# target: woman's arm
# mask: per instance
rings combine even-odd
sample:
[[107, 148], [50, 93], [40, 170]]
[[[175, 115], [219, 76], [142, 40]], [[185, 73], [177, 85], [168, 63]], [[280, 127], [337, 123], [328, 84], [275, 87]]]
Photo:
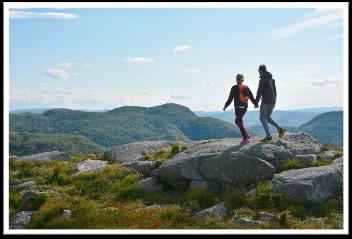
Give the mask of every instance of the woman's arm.
[[235, 94], [234, 90], [234, 86], [233, 86], [230, 91], [230, 93], [226, 102], [223, 109], [224, 110], [229, 106], [234, 98]]

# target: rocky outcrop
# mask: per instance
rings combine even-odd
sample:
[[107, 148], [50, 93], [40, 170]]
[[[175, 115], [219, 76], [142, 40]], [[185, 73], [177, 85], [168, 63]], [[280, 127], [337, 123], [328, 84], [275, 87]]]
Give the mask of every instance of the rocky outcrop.
[[341, 152], [330, 150], [332, 151], [324, 151], [319, 153], [318, 156], [322, 158], [332, 160], [336, 158], [336, 155], [337, 157], [340, 153]]
[[332, 165], [344, 164], [343, 163], [344, 158], [342, 157], [340, 157], [336, 159], [332, 162]]
[[147, 161], [134, 161], [126, 163], [120, 164], [123, 166], [128, 167], [128, 168], [140, 173], [146, 176], [149, 176], [153, 170], [157, 168], [158, 165], [157, 162], [153, 161], [149, 161], [145, 160]]
[[308, 166], [312, 165], [317, 158], [317, 155], [315, 154], [308, 154], [306, 155], [296, 155], [295, 158], [296, 159], [299, 161], [302, 166]]
[[262, 221], [256, 220], [251, 219], [247, 217], [241, 217], [236, 220], [236, 224], [238, 225], [242, 228], [255, 228], [259, 227], [262, 223]]
[[[240, 147], [240, 139], [222, 139], [209, 141], [194, 145], [188, 149], [176, 155], [167, 161], [160, 165], [160, 167], [153, 171], [152, 175], [159, 178], [168, 184], [177, 188], [185, 189], [191, 186], [194, 188], [198, 186], [208, 188], [212, 190], [223, 190], [234, 186], [245, 181], [256, 181], [266, 179], [271, 179], [277, 168], [281, 167], [282, 162], [288, 159], [298, 158], [303, 164], [308, 166], [315, 158], [315, 154], [320, 151], [321, 145], [309, 135], [304, 133], [294, 133], [290, 132], [285, 135], [284, 139], [276, 140], [269, 142], [260, 142], [261, 137], [252, 137], [249, 144]], [[204, 186], [199, 186], [201, 181]]]
[[252, 157], [238, 152], [229, 152], [221, 155], [212, 159], [203, 159], [199, 168], [199, 172], [206, 181], [210, 182], [211, 187], [215, 190], [223, 190], [230, 189], [235, 186], [244, 182], [253, 182], [268, 179], [272, 177], [275, 172], [275, 168], [268, 162], [256, 157]]
[[230, 148], [234, 145], [234, 139], [225, 139], [223, 140], [219, 140], [197, 145], [189, 149], [177, 154], [173, 157], [164, 163], [157, 169], [153, 171], [152, 175], [158, 177], [163, 181], [177, 188], [188, 188], [192, 180], [202, 181], [204, 179], [200, 173], [200, 167], [201, 161], [207, 158], [211, 159], [222, 154], [226, 150]]
[[190, 189], [198, 189], [209, 190], [209, 183], [205, 181], [192, 180], [190, 184], [189, 190]]
[[177, 188], [188, 188], [192, 184], [193, 188], [199, 182], [206, 182], [207, 188], [217, 190], [229, 186], [229, 187], [244, 180], [253, 180], [270, 178], [275, 173], [275, 168], [269, 163], [263, 160], [235, 152], [239, 143], [239, 139], [224, 139], [198, 145], [178, 154], [163, 164], [157, 169], [153, 171], [153, 175], [160, 178], [163, 181]]
[[21, 199], [20, 201], [20, 205], [23, 206], [29, 203], [30, 202], [35, 203], [44, 202], [47, 198], [48, 197], [47, 193], [43, 192], [41, 192], [34, 190], [30, 190], [22, 193]]
[[105, 168], [107, 165], [107, 161], [98, 160], [94, 160], [88, 159], [89, 160], [85, 160], [78, 163], [75, 168], [74, 171], [82, 172], [86, 172], [90, 171], [90, 172], [99, 170]]
[[[247, 155], [260, 158], [270, 163], [277, 168], [281, 166], [281, 163], [285, 160], [294, 158], [298, 156], [301, 159], [307, 155], [315, 154], [319, 152], [321, 147], [321, 144], [308, 134], [299, 132], [289, 132], [285, 134], [283, 139], [274, 140], [270, 142], [260, 142], [259, 138], [255, 137], [250, 140], [251, 143], [241, 148], [239, 151]], [[309, 157], [304, 159], [309, 160]], [[276, 136], [273, 137], [276, 138]]]
[[9, 228], [12, 229], [24, 229], [29, 222], [35, 212], [36, 211], [21, 211], [17, 213], [16, 213], [12, 219], [9, 224]]
[[69, 218], [70, 218], [72, 214], [71, 210], [70, 210], [64, 209], [66, 210], [63, 210], [61, 214], [58, 216], [61, 218], [66, 218], [64, 219]]
[[332, 165], [317, 167], [306, 168], [294, 170], [290, 170], [283, 172], [279, 174], [275, 174], [272, 181], [274, 189], [279, 192], [284, 194], [287, 198], [298, 201], [307, 201], [316, 203], [320, 203], [324, 201], [331, 196], [338, 192], [342, 191], [343, 179], [343, 168], [342, 164], [335, 164], [337, 165]]
[[69, 159], [69, 155], [67, 153], [58, 151], [52, 151], [48, 152], [45, 152], [27, 156], [24, 156], [19, 158], [20, 160], [33, 161], [40, 161], [59, 160], [67, 160]]
[[143, 188], [144, 192], [149, 193], [155, 192], [159, 192], [163, 189], [162, 185], [158, 182], [158, 180], [152, 177], [151, 177], [140, 180], [137, 184], [142, 188]]
[[227, 209], [224, 202], [222, 202], [211, 207], [200, 211], [193, 216], [193, 219], [200, 220], [218, 220], [222, 219], [226, 216], [227, 212]]
[[274, 215], [266, 212], [259, 212], [259, 216], [258, 220], [261, 221], [270, 221], [274, 219]]
[[18, 184], [12, 186], [12, 187], [14, 190], [18, 190], [19, 191], [24, 189], [31, 188], [35, 183], [35, 181], [28, 181]]
[[155, 152], [163, 148], [167, 148], [172, 146], [171, 145], [176, 143], [178, 142], [172, 141], [140, 141], [142, 142], [127, 143], [129, 144], [119, 145], [117, 146], [104, 153], [104, 157], [110, 160], [112, 160], [120, 163], [124, 163], [141, 160], [139, 159], [144, 156], [142, 154]]

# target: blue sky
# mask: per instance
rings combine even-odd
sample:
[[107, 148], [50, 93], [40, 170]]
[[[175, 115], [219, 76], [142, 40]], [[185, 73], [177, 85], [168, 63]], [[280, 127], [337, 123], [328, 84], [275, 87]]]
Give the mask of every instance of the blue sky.
[[151, 106], [171, 102], [184, 105], [194, 110], [221, 110], [237, 73], [242, 73], [245, 77], [245, 83], [256, 93], [258, 81], [257, 65], [265, 64], [276, 80], [278, 91], [277, 109], [288, 109], [327, 106], [343, 106], [343, 84], [342, 80], [343, 64], [343, 20], [342, 11], [338, 9], [293, 8], [289, 9], [120, 9], [31, 9], [10, 9], [9, 45], [10, 49], [10, 109], [45, 107], [62, 107], [76, 109], [98, 109], [113, 108], [125, 105]]

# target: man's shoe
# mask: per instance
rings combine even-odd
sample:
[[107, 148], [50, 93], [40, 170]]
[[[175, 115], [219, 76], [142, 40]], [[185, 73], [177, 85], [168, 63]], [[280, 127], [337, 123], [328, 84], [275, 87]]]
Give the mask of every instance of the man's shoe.
[[262, 141], [260, 142], [271, 141], [272, 140], [272, 136], [266, 136], [266, 137], [259, 141]]
[[285, 129], [284, 128], [280, 128], [279, 131], [279, 138], [282, 139], [284, 135], [285, 131]]

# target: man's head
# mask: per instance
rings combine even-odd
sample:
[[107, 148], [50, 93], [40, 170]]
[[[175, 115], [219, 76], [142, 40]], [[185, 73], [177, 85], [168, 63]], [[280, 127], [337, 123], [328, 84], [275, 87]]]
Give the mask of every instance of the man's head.
[[263, 64], [259, 66], [258, 71], [259, 75], [262, 76], [265, 74], [266, 70], [266, 66]]
[[237, 84], [241, 84], [244, 80], [244, 76], [241, 74], [237, 74], [236, 76], [236, 80]]

